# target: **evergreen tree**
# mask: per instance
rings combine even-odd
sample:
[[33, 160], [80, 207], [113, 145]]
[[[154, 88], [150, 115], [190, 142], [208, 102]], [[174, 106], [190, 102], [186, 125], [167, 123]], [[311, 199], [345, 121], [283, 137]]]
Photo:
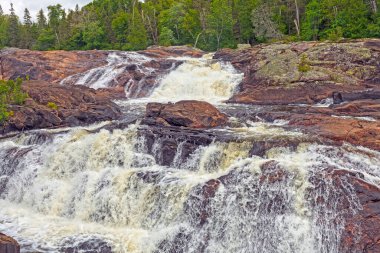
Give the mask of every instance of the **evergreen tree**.
[[9, 19], [8, 34], [7, 32], [8, 41], [8, 45], [12, 47], [17, 47], [19, 44], [19, 20], [15, 12], [13, 5], [13, 3], [11, 3], [10, 14]]
[[30, 49], [32, 47], [33, 41], [33, 32], [32, 28], [33, 25], [30, 13], [28, 9], [26, 8], [25, 7], [24, 14], [24, 27], [23, 25], [22, 30], [21, 35], [22, 33], [21, 40], [21, 47]]
[[8, 37], [8, 19], [6, 15], [4, 15], [2, 9], [0, 5], [0, 49], [7, 45]]
[[120, 12], [116, 13], [112, 21], [112, 28], [114, 32], [118, 43], [120, 43], [120, 45], [124, 45], [127, 41], [128, 24], [129, 20], [128, 14], [124, 11], [118, 11]]
[[46, 28], [47, 26], [47, 20], [43, 10], [42, 8], [38, 13], [37, 16], [37, 25], [40, 31], [41, 30], [42, 30]]
[[28, 10], [24, 11], [23, 19], [16, 16], [12, 3], [10, 14], [4, 14], [0, 5], [0, 47], [8, 46], [30, 48], [43, 50], [58, 49], [74, 50], [79, 49], [116, 49], [133, 50], [144, 49], [150, 45], [192, 45], [204, 50], [214, 50], [225, 47], [235, 47], [237, 43], [256, 43], [273, 39], [300, 40], [317, 40], [349, 38], [380, 37], [380, 16], [378, 8], [380, 0], [147, 0], [143, 1], [133, 0], [95, 0], [81, 8], [76, 5], [74, 10], [64, 10], [60, 4], [48, 6], [48, 19], [42, 9], [38, 12], [36, 23], [33, 23]]
[[60, 4], [56, 4], [58, 5], [54, 5], [48, 6], [48, 13], [49, 21], [48, 23], [49, 27], [54, 34], [56, 39], [56, 43], [60, 48], [61, 44], [61, 35], [59, 32], [59, 28], [62, 21], [64, 21], [65, 17], [65, 12]]

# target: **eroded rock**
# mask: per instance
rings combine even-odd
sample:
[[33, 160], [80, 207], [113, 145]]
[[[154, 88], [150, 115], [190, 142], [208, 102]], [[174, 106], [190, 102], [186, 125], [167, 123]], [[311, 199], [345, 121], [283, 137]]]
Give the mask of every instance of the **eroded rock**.
[[74, 126], [94, 123], [100, 121], [113, 120], [118, 118], [121, 114], [119, 107], [111, 101], [109, 97], [92, 89], [81, 86], [68, 87], [56, 85], [41, 81], [31, 81], [25, 83], [22, 88], [28, 93], [29, 98], [24, 105], [18, 106], [14, 105], [9, 108], [14, 113], [5, 124], [2, 129], [2, 133], [13, 131], [17, 131], [33, 129], [58, 127], [67, 126]]
[[174, 103], [165, 104], [155, 103], [148, 103], [146, 110], [146, 117], [145, 122], [149, 124], [160, 125], [184, 127], [195, 128], [211, 128], [225, 125], [228, 120], [227, 116], [221, 112], [209, 103], [200, 101], [189, 100], [187, 101], [181, 101]]
[[[285, 44], [277, 44], [257, 45], [250, 49], [240, 50], [225, 49], [217, 52], [214, 58], [229, 61], [239, 70], [245, 74], [243, 82], [240, 84], [238, 92], [230, 99], [231, 102], [257, 104], [282, 104], [301, 103], [312, 104], [332, 96], [334, 92], [346, 93], [364, 91], [379, 84], [380, 76], [380, 52], [378, 51], [380, 40], [375, 39], [340, 43], [329, 43], [301, 42]], [[300, 66], [302, 65], [309, 66], [304, 71]]]
[[2, 233], [0, 233], [0, 253], [19, 253], [20, 251], [20, 246], [16, 240]]

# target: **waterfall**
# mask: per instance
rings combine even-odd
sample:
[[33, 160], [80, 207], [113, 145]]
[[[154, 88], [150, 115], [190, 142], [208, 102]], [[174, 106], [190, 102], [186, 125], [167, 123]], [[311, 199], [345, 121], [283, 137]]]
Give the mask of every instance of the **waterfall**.
[[[107, 130], [96, 130], [77, 128], [62, 132], [43, 130], [19, 135], [0, 142], [0, 199], [0, 230], [17, 238], [27, 252], [61, 252], [76, 246], [83, 248], [96, 245], [105, 252], [179, 252], [314, 252], [337, 253], [345, 218], [360, 210], [361, 206], [349, 182], [343, 182], [345, 187], [337, 187], [331, 182], [326, 182], [327, 189], [320, 189], [318, 184], [312, 184], [313, 177], [331, 167], [362, 173], [365, 181], [380, 185], [380, 153], [347, 145], [335, 147], [303, 142], [303, 134], [282, 129], [278, 124], [252, 123], [243, 127], [221, 130], [240, 137], [227, 142], [215, 140], [206, 145], [197, 145], [184, 157], [190, 141], [182, 138], [169, 139], [176, 143], [175, 154], [171, 165], [162, 165], [160, 158], [167, 153], [161, 148], [167, 137], [154, 137], [150, 144], [146, 135], [142, 133], [138, 124], [132, 125], [125, 129]], [[276, 138], [301, 141], [296, 148], [271, 148], [264, 157], [250, 155], [251, 143], [268, 138]], [[348, 210], [339, 210], [337, 206], [314, 203], [320, 196], [332, 203], [347, 201], [352, 207]]]
[[126, 97], [131, 98], [140, 98], [142, 97], [149, 98], [141, 101], [175, 101], [191, 99], [201, 100], [216, 103], [226, 100], [232, 96], [234, 91], [237, 86], [243, 79], [243, 74], [237, 72], [231, 64], [227, 62], [220, 62], [212, 59], [213, 54], [208, 54], [201, 58], [181, 57], [172, 57], [161, 59], [165, 64], [157, 64], [157, 59], [151, 58], [140, 53], [132, 52], [113, 52], [108, 55], [108, 64], [97, 68], [91, 69], [85, 72], [70, 76], [61, 81], [61, 85], [75, 84], [76, 85], [84, 85], [94, 89], [107, 88], [111, 88], [120, 85], [125, 87]]
[[[112, 52], [108, 55], [108, 64], [64, 79], [61, 84], [85, 85], [96, 89], [111, 88], [124, 81], [126, 96], [133, 99], [117, 101], [123, 108], [124, 121], [135, 122], [123, 127], [117, 122], [104, 122], [90, 126], [50, 130], [36, 130], [4, 137], [0, 141], [0, 230], [18, 240], [23, 252], [146, 253], [225, 253], [236, 252], [259, 253], [330, 253], [351, 252], [343, 249], [341, 244], [347, 222], [363, 209], [351, 177], [357, 177], [367, 184], [380, 187], [380, 152], [345, 144], [338, 146], [330, 145], [286, 126], [288, 122], [279, 119], [269, 124], [256, 117], [254, 122], [244, 117], [230, 118], [230, 124], [223, 128], [207, 130], [159, 128], [155, 130], [132, 119], [142, 119], [146, 101], [176, 101], [186, 99], [204, 100], [218, 105], [221, 110], [246, 112], [258, 110], [257, 106], [244, 106], [221, 104], [231, 96], [243, 77], [230, 64], [213, 60], [211, 54], [200, 58], [165, 58], [165, 71], [158, 72], [153, 66], [155, 60], [140, 53]], [[359, 233], [352, 236], [351, 241], [360, 240], [360, 228], [350, 224]], [[343, 172], [337, 183], [334, 172]], [[147, 84], [149, 78], [155, 80]]]
[[150, 97], [150, 100], [159, 101], [176, 101], [193, 99], [206, 101], [216, 103], [226, 100], [232, 96], [234, 91], [237, 86], [243, 79], [243, 74], [237, 72], [230, 63], [226, 63], [212, 60], [212, 54], [211, 54], [199, 59], [189, 58], [184, 58], [185, 62], [176, 69], [163, 78], [160, 83], [159, 87], [154, 90]]
[[[94, 89], [106, 88], [113, 87], [120, 84], [118, 79], [123, 75], [128, 74], [128, 70], [139, 71], [145, 75], [148, 75], [153, 72], [153, 69], [143, 64], [153, 60], [145, 55], [134, 52], [119, 52], [115, 51], [110, 53], [107, 58], [107, 65], [88, 70], [88, 71], [71, 76], [64, 79], [60, 82], [61, 85], [65, 85], [70, 84], [87, 86]], [[132, 79], [129, 80], [132, 82]]]

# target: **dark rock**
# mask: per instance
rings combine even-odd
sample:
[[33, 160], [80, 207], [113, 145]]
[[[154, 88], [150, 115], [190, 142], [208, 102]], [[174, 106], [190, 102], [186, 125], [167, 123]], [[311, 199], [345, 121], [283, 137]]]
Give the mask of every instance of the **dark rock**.
[[341, 93], [337, 92], [333, 92], [332, 96], [333, 98], [333, 103], [336, 104], [341, 104], [343, 102], [343, 98]]
[[0, 253], [19, 253], [20, 251], [20, 246], [17, 241], [10, 237], [4, 234], [0, 233]]
[[65, 238], [61, 243], [60, 252], [69, 253], [113, 253], [112, 248], [110, 244], [105, 240], [97, 236], [88, 235], [80, 235], [80, 236]]

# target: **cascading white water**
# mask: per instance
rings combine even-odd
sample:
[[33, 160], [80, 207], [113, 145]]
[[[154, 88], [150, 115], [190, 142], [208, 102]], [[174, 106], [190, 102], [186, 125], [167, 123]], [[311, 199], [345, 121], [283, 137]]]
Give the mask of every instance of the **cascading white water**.
[[[52, 136], [47, 132], [42, 131], [14, 137], [0, 143], [0, 190], [0, 230], [17, 238], [27, 252], [62, 252], [67, 246], [92, 244], [115, 252], [176, 252], [180, 245], [182, 252], [271, 252], [338, 253], [340, 236], [345, 217], [351, 213], [342, 213], [333, 206], [313, 207], [313, 200], [320, 196], [333, 203], [345, 200], [350, 201], [352, 214], [361, 207], [354, 192], [350, 192], [349, 182], [343, 191], [330, 183], [328, 191], [321, 191], [309, 182], [309, 178], [329, 167], [361, 172], [369, 183], [380, 185], [380, 153], [350, 146], [335, 147], [306, 143], [298, 145], [296, 150], [285, 148], [271, 148], [264, 158], [248, 155], [252, 142], [270, 138], [301, 139], [305, 136], [297, 132], [289, 132], [276, 125], [252, 122], [246, 127], [225, 129], [230, 134], [240, 135], [239, 142], [214, 142], [208, 145], [201, 145], [184, 160], [179, 159], [187, 143], [180, 140], [171, 166], [158, 165], [158, 161], [163, 154], [161, 138], [155, 138], [150, 153], [146, 137], [138, 135], [138, 124], [123, 130], [91, 132], [83, 128], [73, 129], [66, 133], [56, 133]], [[216, 179], [221, 182], [213, 194], [203, 189]], [[272, 180], [271, 175], [285, 170], [287, 176], [280, 180]]]
[[[238, 73], [230, 63], [216, 61], [212, 59], [213, 54], [207, 54], [201, 58], [179, 57], [167, 58], [172, 63], [171, 68], [155, 77], [157, 85], [151, 85], [150, 90], [145, 96], [148, 99], [138, 100], [138, 102], [155, 101], [160, 101], [162, 102], [194, 99], [217, 103], [224, 101], [231, 97], [238, 84], [242, 81], [243, 73]], [[104, 88], [108, 88], [120, 85], [118, 79], [121, 76], [127, 76], [129, 81], [125, 84], [126, 97], [133, 98], [141, 93], [141, 89], [145, 86], [146, 78], [156, 71], [153, 67], [149, 67], [145, 64], [155, 60], [139, 53], [129, 52], [116, 52], [108, 54], [107, 65], [96, 68], [68, 77], [61, 81], [61, 85], [69, 84], [84, 85], [95, 89]], [[139, 81], [133, 80], [132, 76], [128, 76], [128, 68], [129, 64], [134, 64], [142, 77]]]
[[62, 85], [68, 84], [83, 85], [94, 89], [107, 88], [112, 87], [118, 85], [118, 77], [122, 74], [129, 71], [125, 68], [130, 64], [135, 64], [136, 68], [143, 73], [147, 75], [153, 71], [153, 69], [145, 66], [143, 64], [152, 60], [152, 59], [142, 54], [134, 52], [114, 52], [109, 54], [107, 60], [108, 64], [107, 65], [88, 70], [88, 71], [71, 76], [64, 79], [59, 83]]
[[[23, 252], [148, 253], [197, 253], [201, 252], [214, 253], [246, 252], [254, 253], [341, 253], [340, 245], [346, 219], [362, 209], [357, 195], [349, 181], [343, 178], [338, 188], [329, 176], [321, 176], [331, 168], [355, 173], [360, 172], [367, 183], [380, 187], [380, 153], [346, 144], [340, 147], [317, 144], [308, 136], [296, 131], [285, 130], [286, 121], [277, 121], [270, 123], [246, 121], [234, 123], [239, 126], [205, 131], [192, 139], [186, 132], [180, 137], [163, 133], [150, 136], [138, 122], [124, 129], [104, 130], [112, 121], [88, 127], [33, 131], [0, 140], [0, 231], [13, 236], [21, 243]], [[217, 103], [228, 99], [243, 77], [230, 64], [214, 61], [207, 55], [201, 59], [177, 58], [171, 60], [184, 63], [162, 76], [158, 87], [154, 86], [148, 98], [135, 101], [134, 107], [123, 108], [125, 113], [140, 115], [146, 101], [175, 101], [185, 99], [194, 99]], [[115, 52], [109, 55], [107, 65], [64, 79], [62, 83], [85, 85], [95, 88], [112, 87], [129, 63], [135, 63], [142, 72], [154, 71], [143, 64], [152, 59], [140, 54]], [[292, 146], [268, 148], [262, 157], [251, 154], [253, 144], [270, 141], [285, 143], [297, 143]], [[231, 137], [226, 139], [214, 137], [208, 142], [198, 143], [199, 139], [214, 135]], [[337, 204], [345, 202], [350, 207], [343, 210]], [[169, 160], [168, 147], [176, 151]], [[127, 96], [133, 97], [129, 89], [126, 85]]]
[[201, 58], [182, 58], [185, 62], [176, 69], [163, 78], [160, 83], [159, 87], [155, 89], [149, 98], [150, 100], [159, 101], [172, 101], [189, 100], [193, 99], [217, 103], [228, 99], [232, 96], [234, 91], [237, 86], [243, 79], [243, 74], [237, 72], [231, 64], [212, 60], [212, 53]]

